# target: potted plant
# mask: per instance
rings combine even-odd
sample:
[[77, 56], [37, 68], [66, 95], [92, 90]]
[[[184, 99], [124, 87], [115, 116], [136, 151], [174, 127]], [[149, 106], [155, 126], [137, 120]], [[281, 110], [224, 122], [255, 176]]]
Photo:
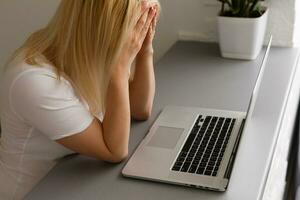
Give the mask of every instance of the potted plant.
[[227, 58], [242, 59], [252, 60], [256, 58], [259, 54], [262, 48], [263, 43], [267, 24], [268, 13], [268, 9], [263, 5], [262, 0], [218, 0], [221, 4], [221, 10], [218, 17], [218, 23], [219, 43], [222, 56]]

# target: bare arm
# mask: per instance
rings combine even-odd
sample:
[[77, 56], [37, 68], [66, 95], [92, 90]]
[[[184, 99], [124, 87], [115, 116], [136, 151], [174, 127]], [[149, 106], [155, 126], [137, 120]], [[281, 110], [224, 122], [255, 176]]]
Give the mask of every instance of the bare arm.
[[129, 103], [128, 80], [128, 76], [124, 69], [125, 69], [124, 64], [120, 64], [112, 76], [108, 89], [106, 113], [102, 124], [96, 117], [91, 125], [86, 130], [79, 134], [77, 134], [58, 140], [59, 143], [79, 153], [100, 159], [112, 162], [119, 162], [127, 156], [128, 152], [128, 145], [130, 125], [130, 108]]
[[132, 117], [138, 120], [146, 120], [150, 116], [152, 108], [155, 91], [155, 80], [153, 64], [153, 54], [138, 56], [136, 59], [136, 67], [135, 74], [133, 79], [130, 83], [130, 103], [131, 113]]
[[141, 120], [145, 120], [149, 118], [151, 114], [155, 92], [155, 79], [153, 61], [153, 53], [154, 53], [152, 44], [155, 33], [155, 31], [157, 20], [157, 8], [154, 8], [155, 12], [155, 16], [152, 21], [150, 26], [146, 37], [142, 47], [136, 58], [136, 66], [134, 75], [133, 79], [130, 83], [130, 104], [131, 114], [134, 119]]
[[130, 128], [130, 114], [129, 91], [129, 85], [128, 80], [129, 78], [128, 69], [134, 59], [141, 48], [143, 42], [147, 34], [147, 31], [156, 12], [146, 7], [135, 28], [132, 34], [124, 46], [121, 56], [118, 60], [118, 63], [115, 64], [108, 90], [106, 110], [104, 119], [102, 123], [95, 118], [92, 123], [85, 131], [56, 141], [57, 142], [74, 151], [79, 153], [93, 157], [111, 162], [119, 162], [127, 156], [128, 152], [128, 144]]

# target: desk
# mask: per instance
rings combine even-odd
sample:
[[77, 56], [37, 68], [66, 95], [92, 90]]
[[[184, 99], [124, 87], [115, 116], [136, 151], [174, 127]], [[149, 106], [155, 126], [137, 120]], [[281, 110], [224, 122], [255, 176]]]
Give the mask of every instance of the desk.
[[[228, 190], [224, 193], [207, 191], [203, 190], [140, 180], [131, 179], [122, 177], [120, 173], [125, 163], [114, 165], [81, 156], [67, 159], [56, 166], [25, 199], [30, 200], [68, 200], [118, 199], [127, 200], [179, 200], [183, 199], [212, 200], [245, 200], [268, 199], [273, 189], [277, 173], [275, 165], [287, 159], [289, 145], [296, 113], [296, 107], [298, 103], [300, 87], [300, 74], [297, 65], [300, 50], [291, 48], [272, 48], [255, 107], [251, 120], [241, 139]], [[245, 61], [222, 59], [219, 55], [218, 45], [214, 44], [191, 42], [178, 42], [171, 49], [159, 62], [156, 67], [157, 91], [152, 116], [147, 122], [132, 122], [129, 150], [131, 154], [145, 135], [159, 113], [166, 105], [193, 106], [241, 111], [246, 111], [262, 58], [263, 51], [256, 61]], [[285, 171], [282, 171], [280, 178], [284, 179]]]

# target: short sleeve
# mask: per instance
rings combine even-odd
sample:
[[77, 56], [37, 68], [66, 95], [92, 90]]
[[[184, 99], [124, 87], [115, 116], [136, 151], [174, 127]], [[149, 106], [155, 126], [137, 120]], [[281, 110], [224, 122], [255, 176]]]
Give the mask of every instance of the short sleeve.
[[82, 132], [91, 124], [94, 118], [84, 104], [76, 95], [70, 83], [64, 79], [58, 80], [56, 74], [42, 69], [26, 72], [19, 76], [12, 84], [10, 90], [10, 104], [16, 115], [27, 123], [35, 128], [52, 140], [56, 140]]

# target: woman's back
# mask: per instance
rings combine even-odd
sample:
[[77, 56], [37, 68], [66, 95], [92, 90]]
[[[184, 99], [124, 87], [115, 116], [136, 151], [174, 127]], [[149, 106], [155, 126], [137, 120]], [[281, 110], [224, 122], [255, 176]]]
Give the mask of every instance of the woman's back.
[[72, 87], [65, 79], [59, 81], [52, 67], [48, 65], [41, 67], [31, 66], [21, 61], [13, 64], [5, 74], [1, 84], [1, 122], [2, 132], [0, 150], [0, 189], [1, 199], [21, 199], [55, 164], [59, 159], [71, 153], [72, 151], [53, 141], [73, 134], [81, 132], [92, 122], [93, 118], [90, 114], [87, 109], [76, 96]]

